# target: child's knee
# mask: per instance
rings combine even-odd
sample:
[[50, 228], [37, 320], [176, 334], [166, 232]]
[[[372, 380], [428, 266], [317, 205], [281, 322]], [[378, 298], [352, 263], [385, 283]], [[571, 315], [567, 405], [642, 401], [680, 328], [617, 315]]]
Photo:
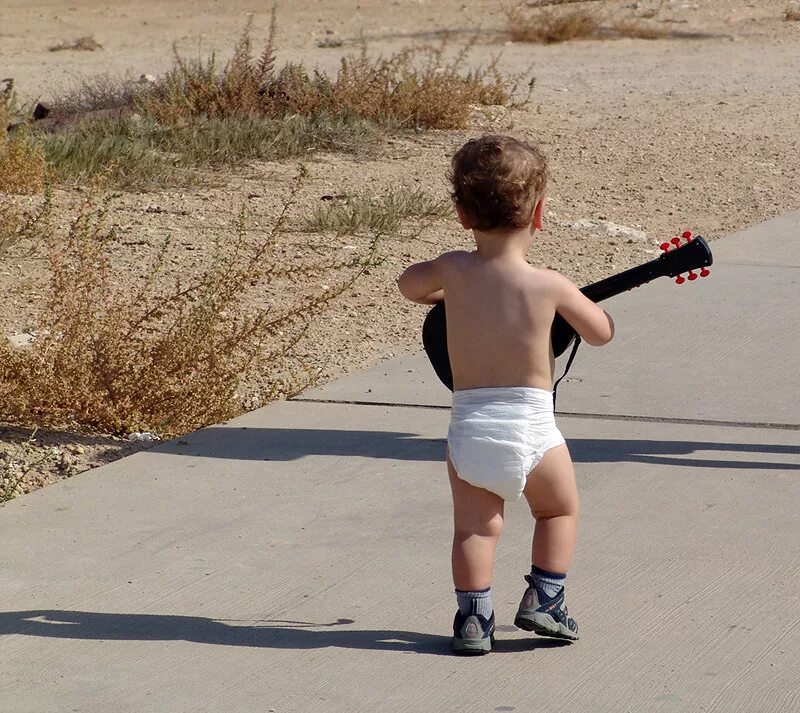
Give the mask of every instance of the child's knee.
[[579, 510], [579, 501], [577, 491], [559, 493], [557, 496], [535, 501], [529, 501], [529, 505], [532, 516], [536, 519], [540, 519], [558, 517], [577, 517]]
[[457, 518], [454, 525], [455, 536], [459, 539], [466, 539], [471, 536], [477, 536], [487, 538], [499, 538], [503, 530], [503, 517], [499, 515], [493, 517], [480, 520], [461, 520]]
[[577, 509], [564, 508], [564, 509], [531, 510], [534, 519], [538, 521], [541, 520], [565, 517], [576, 518], [578, 517], [578, 513]]

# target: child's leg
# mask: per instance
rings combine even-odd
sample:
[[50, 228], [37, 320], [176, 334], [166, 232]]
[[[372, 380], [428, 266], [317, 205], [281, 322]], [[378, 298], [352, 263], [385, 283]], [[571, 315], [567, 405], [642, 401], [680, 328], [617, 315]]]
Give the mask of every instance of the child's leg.
[[503, 529], [504, 502], [502, 498], [484, 489], [473, 486], [459, 478], [448, 456], [447, 462], [454, 507], [454, 534], [452, 552], [453, 581], [456, 589], [465, 592], [476, 592], [486, 589], [491, 586], [496, 545]]
[[578, 639], [578, 625], [569, 615], [564, 599], [564, 582], [574, 551], [578, 510], [578, 498], [573, 467], [566, 444], [547, 451], [540, 462], [530, 475], [524, 492], [536, 522], [533, 540], [531, 573], [525, 577], [529, 585], [524, 595], [515, 619], [515, 626], [538, 634], [574, 640]]
[[452, 552], [452, 567], [458, 607], [453, 624], [453, 651], [463, 654], [482, 654], [491, 651], [495, 630], [491, 593], [491, 585], [496, 545], [503, 528], [503, 499], [487, 490], [472, 486], [458, 477], [448, 455], [447, 463], [454, 507], [454, 532]]
[[539, 569], [555, 573], [566, 573], [571, 563], [575, 545], [578, 511], [578, 496], [573, 465], [566, 444], [547, 451], [540, 462], [529, 475], [524, 493], [536, 522], [532, 547], [532, 564]]

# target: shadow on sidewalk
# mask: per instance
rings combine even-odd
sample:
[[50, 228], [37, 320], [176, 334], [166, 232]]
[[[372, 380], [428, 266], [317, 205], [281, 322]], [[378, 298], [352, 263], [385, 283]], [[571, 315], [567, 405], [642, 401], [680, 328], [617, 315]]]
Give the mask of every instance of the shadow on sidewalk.
[[[57, 610], [31, 610], [0, 613], [0, 635], [22, 635], [65, 639], [143, 641], [169, 641], [180, 640], [215, 645], [286, 649], [341, 648], [451, 655], [449, 637], [414, 632], [390, 630], [357, 630], [340, 628], [356, 623], [348, 618], [325, 624], [306, 622], [265, 620], [256, 621], [217, 620], [201, 617], [169, 615], [124, 614]], [[499, 641], [495, 650], [508, 653], [543, 648], [556, 648], [569, 643], [552, 639], [532, 638]]]
[[[150, 450], [156, 452], [199, 457], [243, 460], [290, 461], [313, 455], [438, 462], [444, 462], [446, 442], [444, 438], [425, 438], [413, 433], [374, 430], [367, 431], [291, 428], [230, 428], [214, 426], [197, 432], [181, 440], [168, 442]], [[800, 470], [800, 464], [747, 459], [741, 455], [747, 453], [800, 456], [800, 446], [745, 443], [727, 443], [634, 439], [588, 439], [577, 438], [567, 440], [574, 460], [579, 463], [627, 462], [672, 465], [687, 467], [762, 470]], [[728, 458], [712, 459], [705, 457], [686, 458], [692, 453], [707, 451], [727, 453]]]
[[[752, 460], [741, 457], [746, 453], [800, 456], [800, 446], [745, 443], [718, 443], [714, 442], [598, 439], [579, 439], [569, 439], [568, 443], [574, 462], [586, 463], [630, 462], [647, 464], [676, 465], [687, 467], [759, 470], [800, 470], [800, 463]], [[724, 459], [675, 457], [709, 451], [730, 454]]]

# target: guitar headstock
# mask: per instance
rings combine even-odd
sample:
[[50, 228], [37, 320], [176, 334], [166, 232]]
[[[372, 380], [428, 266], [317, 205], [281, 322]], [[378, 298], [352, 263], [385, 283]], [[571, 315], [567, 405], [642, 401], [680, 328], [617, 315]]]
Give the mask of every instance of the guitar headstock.
[[[676, 284], [682, 284], [688, 281], [694, 281], [702, 277], [707, 277], [711, 272], [706, 268], [713, 263], [710, 250], [702, 236], [693, 237], [691, 231], [684, 231], [680, 237], [673, 237], [670, 241], [662, 243], [659, 248], [664, 252], [659, 259], [665, 261], [664, 270], [665, 274], [675, 278]], [[686, 278], [682, 275], [686, 272]], [[699, 268], [699, 272], [694, 271]]]

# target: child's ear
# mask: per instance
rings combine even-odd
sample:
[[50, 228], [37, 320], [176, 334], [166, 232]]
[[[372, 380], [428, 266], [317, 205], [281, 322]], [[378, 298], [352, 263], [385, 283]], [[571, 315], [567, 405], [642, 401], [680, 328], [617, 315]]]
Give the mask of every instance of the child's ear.
[[536, 230], [541, 230], [543, 227], [543, 216], [545, 200], [543, 195], [538, 201], [534, 208], [533, 217], [533, 225]]
[[456, 209], [459, 220], [463, 228], [467, 230], [471, 229], [471, 225], [470, 221], [468, 217], [460, 205], [455, 204]]

